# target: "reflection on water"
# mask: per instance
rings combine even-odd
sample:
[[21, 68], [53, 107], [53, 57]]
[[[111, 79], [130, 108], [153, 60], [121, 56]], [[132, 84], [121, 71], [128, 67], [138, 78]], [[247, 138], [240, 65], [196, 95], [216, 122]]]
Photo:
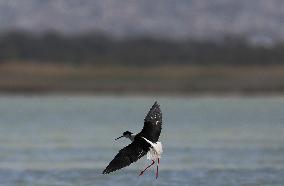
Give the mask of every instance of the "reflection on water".
[[283, 184], [284, 162], [284, 98], [278, 97], [236, 98], [186, 98], [164, 97], [159, 99], [163, 113], [164, 124], [161, 139], [165, 147], [162, 161], [159, 181], [154, 180], [154, 170], [150, 171], [143, 177], [137, 177], [138, 172], [148, 163], [145, 158], [122, 171], [107, 176], [100, 174], [106, 164], [110, 161], [120, 148], [129, 142], [125, 139], [115, 143], [114, 138], [119, 136], [125, 130], [136, 132], [142, 129], [144, 116], [155, 99], [151, 97], [116, 97], [90, 96], [86, 97], [74, 96], [34, 96], [30, 97], [12, 96], [0, 96], [0, 184], [7, 185], [104, 185], [187, 185], [279, 185]]

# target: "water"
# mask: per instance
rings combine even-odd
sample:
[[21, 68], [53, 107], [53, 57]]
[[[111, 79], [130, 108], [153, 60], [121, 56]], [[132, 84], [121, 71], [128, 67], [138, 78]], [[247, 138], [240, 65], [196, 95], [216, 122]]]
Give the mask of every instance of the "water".
[[115, 143], [114, 138], [120, 136], [123, 131], [128, 130], [139, 132], [143, 125], [144, 116], [155, 99], [151, 97], [114, 97], [92, 96], [0, 96], [0, 185], [15, 186], [37, 186], [60, 185], [65, 186], [78, 185], [82, 186], [87, 185], [201, 185], [220, 186], [224, 185], [263, 186], [261, 185], [278, 186], [284, 186], [284, 98], [280, 97], [239, 98], [235, 97], [221, 98], [202, 97], [198, 98], [187, 97], [183, 98], [163, 97], [158, 99], [161, 105], [164, 121], [161, 139], [164, 145], [164, 152], [161, 163], [159, 179], [155, 181], [154, 168], [147, 172], [142, 177], [138, 177], [139, 171], [150, 163], [144, 158], [129, 167], [109, 175], [101, 175], [102, 171], [119, 149], [129, 142], [125, 138]]

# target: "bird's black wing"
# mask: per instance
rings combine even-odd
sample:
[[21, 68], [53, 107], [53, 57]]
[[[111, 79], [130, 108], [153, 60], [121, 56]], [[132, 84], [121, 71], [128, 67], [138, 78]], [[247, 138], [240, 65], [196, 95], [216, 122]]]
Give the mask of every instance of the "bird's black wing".
[[157, 142], [159, 138], [161, 132], [162, 126], [162, 115], [159, 104], [156, 101], [146, 116], [144, 120], [144, 125], [142, 131], [137, 135], [142, 136], [149, 140], [153, 142]]
[[[103, 172], [103, 174], [107, 174], [114, 171], [118, 170], [129, 165], [134, 162], [135, 162], [140, 158], [142, 157], [148, 152], [149, 148], [145, 148], [147, 145], [147, 143], [145, 147], [145, 140], [139, 139], [140, 140], [135, 140], [130, 144], [119, 151], [119, 152], [109, 164], [105, 169]], [[144, 145], [142, 145], [139, 143], [144, 143]]]

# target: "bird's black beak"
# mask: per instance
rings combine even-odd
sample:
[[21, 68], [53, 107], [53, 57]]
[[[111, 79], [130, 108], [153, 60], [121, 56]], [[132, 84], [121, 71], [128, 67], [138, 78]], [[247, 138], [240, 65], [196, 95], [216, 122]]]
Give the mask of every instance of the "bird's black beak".
[[121, 136], [115, 139], [116, 140], [117, 140], [125, 136]]

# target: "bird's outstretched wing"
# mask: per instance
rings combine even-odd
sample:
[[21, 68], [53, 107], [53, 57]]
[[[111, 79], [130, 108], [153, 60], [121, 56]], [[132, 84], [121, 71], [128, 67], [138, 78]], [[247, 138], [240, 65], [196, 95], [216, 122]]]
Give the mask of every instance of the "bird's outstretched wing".
[[109, 173], [120, 169], [129, 165], [134, 162], [135, 162], [140, 158], [147, 154], [148, 149], [143, 149], [141, 145], [139, 144], [140, 142], [145, 143], [144, 141], [140, 140], [135, 140], [130, 144], [119, 151], [119, 152], [109, 164], [105, 169], [103, 172], [103, 174], [109, 174]]
[[159, 104], [156, 101], [146, 116], [144, 120], [144, 125], [142, 131], [137, 135], [142, 136], [151, 141], [155, 143], [156, 142], [158, 141], [161, 131], [162, 127], [162, 115]]

